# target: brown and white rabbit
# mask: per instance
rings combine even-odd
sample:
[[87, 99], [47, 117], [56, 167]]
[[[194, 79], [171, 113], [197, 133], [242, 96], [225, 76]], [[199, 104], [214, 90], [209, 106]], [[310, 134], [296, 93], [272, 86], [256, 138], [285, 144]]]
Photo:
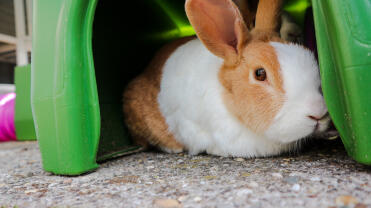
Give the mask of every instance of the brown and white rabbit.
[[249, 32], [237, 7], [231, 0], [186, 0], [186, 13], [199, 39], [191, 38], [182, 39], [165, 46], [156, 56], [145, 71], [130, 83], [124, 93], [124, 111], [126, 122], [135, 141], [144, 146], [153, 145], [167, 152], [175, 153], [187, 150], [191, 155], [203, 152], [216, 155], [250, 157], [275, 155], [296, 148], [298, 141], [316, 132], [324, 131], [328, 126], [327, 110], [323, 97], [320, 92], [320, 80], [318, 66], [312, 53], [301, 46], [283, 42], [276, 32], [281, 0], [260, 0], [258, 7], [255, 28]]

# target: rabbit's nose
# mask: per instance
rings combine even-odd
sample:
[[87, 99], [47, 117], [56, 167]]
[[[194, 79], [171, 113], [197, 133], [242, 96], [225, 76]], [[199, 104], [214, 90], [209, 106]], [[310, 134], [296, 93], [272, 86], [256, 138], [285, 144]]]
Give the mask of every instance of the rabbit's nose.
[[328, 112], [326, 112], [326, 113], [320, 116], [316, 115], [308, 115], [309, 118], [316, 121], [319, 121], [327, 117], [328, 116]]

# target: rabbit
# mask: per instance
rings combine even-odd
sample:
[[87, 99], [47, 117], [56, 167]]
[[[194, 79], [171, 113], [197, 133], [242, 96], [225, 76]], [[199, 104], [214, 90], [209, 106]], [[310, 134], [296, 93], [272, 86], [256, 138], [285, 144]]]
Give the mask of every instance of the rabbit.
[[144, 72], [128, 84], [123, 95], [123, 108], [125, 121], [135, 142], [145, 148], [154, 146], [167, 153], [179, 153], [185, 151], [192, 155], [203, 153], [227, 157], [265, 157], [296, 150], [303, 139], [315, 133], [326, 130], [329, 120], [326, 106], [320, 90], [320, 81], [318, 65], [311, 51], [299, 45], [283, 41], [277, 32], [279, 12], [282, 0], [259, 0], [254, 30], [248, 30], [236, 5], [230, 0], [186, 0], [185, 6], [187, 15], [196, 32], [197, 37], [187, 37], [168, 44], [159, 51]]

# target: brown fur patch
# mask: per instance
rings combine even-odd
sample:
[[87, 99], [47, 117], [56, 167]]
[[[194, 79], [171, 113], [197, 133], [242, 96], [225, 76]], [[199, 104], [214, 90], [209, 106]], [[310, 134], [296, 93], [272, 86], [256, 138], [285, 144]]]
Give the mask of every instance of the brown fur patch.
[[[228, 66], [224, 65], [221, 69], [219, 74], [219, 78], [222, 84], [226, 89], [224, 97], [227, 108], [243, 123], [251, 130], [257, 133], [261, 133], [268, 128], [274, 117], [282, 106], [284, 101], [284, 97], [283, 82], [280, 70], [280, 66], [273, 47], [269, 43], [260, 41], [252, 41], [245, 49], [239, 63], [233, 66]], [[267, 80], [263, 81], [257, 81], [254, 77], [255, 70], [259, 68], [264, 68], [267, 73]]]
[[170, 55], [181, 45], [182, 45], [195, 37], [188, 37], [176, 41], [167, 45], [158, 52], [145, 71], [132, 81], [129, 84], [124, 92], [123, 101], [123, 109], [126, 123], [132, 136], [136, 143], [144, 147], [148, 147], [148, 143], [155, 146], [172, 151], [178, 152], [184, 149], [183, 145], [176, 141], [173, 135], [168, 130], [168, 126], [159, 109], [157, 101], [157, 97], [160, 90], [160, 86], [163, 66]]
[[280, 23], [281, 8], [282, 6], [283, 0], [259, 0], [256, 16], [255, 29], [259, 30], [260, 31], [277, 31], [278, 27]]

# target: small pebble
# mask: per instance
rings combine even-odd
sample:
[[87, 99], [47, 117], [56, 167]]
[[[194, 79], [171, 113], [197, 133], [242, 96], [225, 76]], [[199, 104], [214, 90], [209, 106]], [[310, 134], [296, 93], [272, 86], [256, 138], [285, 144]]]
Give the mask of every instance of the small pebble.
[[299, 177], [295, 176], [287, 176], [289, 177], [285, 177], [283, 180], [287, 183], [291, 184], [295, 184], [298, 183], [299, 179]]
[[243, 158], [235, 158], [234, 160], [238, 162], [242, 162], [246, 160]]
[[347, 195], [343, 195], [345, 196], [341, 196], [337, 197], [335, 201], [338, 206], [343, 206], [354, 205], [358, 203], [358, 201], [355, 197]]
[[367, 208], [368, 206], [364, 204], [359, 203], [355, 205], [354, 208]]
[[250, 189], [244, 188], [246, 189], [242, 189], [238, 191], [236, 195], [239, 196], [243, 196], [248, 195], [253, 193], [254, 192]]
[[309, 179], [312, 181], [320, 181], [322, 180], [318, 177], [313, 177]]
[[299, 184], [294, 184], [291, 189], [296, 192], [300, 191], [301, 187]]
[[177, 208], [182, 207], [180, 203], [176, 200], [172, 199], [156, 199], [154, 202], [155, 207], [164, 208]]
[[259, 186], [259, 184], [254, 181], [253, 181], [249, 183], [248, 186], [254, 188], [260, 187]]
[[67, 179], [63, 181], [63, 184], [71, 184], [72, 183], [72, 179]]
[[178, 197], [178, 201], [183, 202], [184, 201], [189, 197], [185, 195]]
[[203, 199], [202, 198], [198, 196], [193, 199], [195, 202], [199, 202]]
[[157, 179], [156, 182], [160, 183], [164, 183], [166, 181], [159, 179]]
[[32, 190], [27, 190], [24, 192], [25, 194], [34, 193], [38, 192], [38, 189], [30, 189]]
[[291, 176], [297, 176], [301, 173], [296, 172], [292, 172], [288, 175]]
[[217, 179], [217, 176], [209, 175], [208, 176], [204, 176], [204, 179], [209, 180]]
[[244, 173], [240, 173], [240, 174], [242, 177], [246, 177], [251, 176], [251, 173], [243, 172]]
[[283, 178], [282, 174], [280, 173], [272, 173], [272, 176], [276, 178], [281, 178], [279, 179]]

